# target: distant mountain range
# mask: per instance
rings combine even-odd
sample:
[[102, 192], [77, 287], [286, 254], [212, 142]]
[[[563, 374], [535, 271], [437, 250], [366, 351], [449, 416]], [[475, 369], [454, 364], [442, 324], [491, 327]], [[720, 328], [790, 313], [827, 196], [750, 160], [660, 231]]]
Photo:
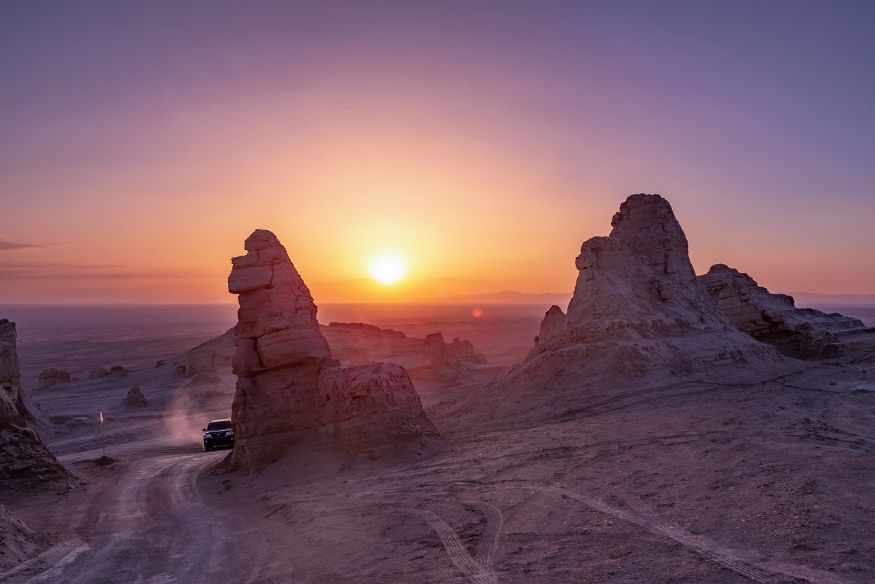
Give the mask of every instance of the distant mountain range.
[[[504, 290], [498, 292], [448, 296], [431, 299], [429, 302], [453, 304], [525, 304], [558, 305], [564, 309], [572, 296], [572, 292], [562, 293], [545, 292], [541, 293], [527, 293], [509, 290]], [[798, 307], [803, 307], [815, 305], [836, 305], [859, 306], [875, 305], [875, 294], [832, 294], [801, 292], [791, 292]]]
[[462, 304], [541, 304], [548, 305], [557, 304], [564, 308], [572, 297], [571, 292], [561, 293], [546, 292], [542, 293], [529, 293], [507, 290], [497, 292], [448, 296], [436, 298], [430, 301], [437, 303]]
[[796, 302], [797, 307], [804, 307], [808, 305], [845, 305], [849, 306], [864, 305], [875, 305], [875, 294], [832, 294], [800, 292], [790, 292]]

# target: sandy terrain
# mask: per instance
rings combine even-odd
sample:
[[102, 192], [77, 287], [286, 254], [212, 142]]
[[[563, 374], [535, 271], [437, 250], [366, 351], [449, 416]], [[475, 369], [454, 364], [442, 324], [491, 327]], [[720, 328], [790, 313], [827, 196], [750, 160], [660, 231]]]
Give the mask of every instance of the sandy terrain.
[[[483, 391], [480, 386], [455, 383], [418, 387], [429, 415], [453, 449], [431, 458], [359, 463], [308, 456], [247, 476], [222, 472], [223, 452], [202, 453], [198, 442], [203, 422], [228, 412], [234, 380], [227, 372], [207, 382], [173, 377], [173, 360], [160, 367], [134, 367], [126, 377], [61, 384], [36, 393], [34, 398], [54, 425], [43, 431], [51, 448], [83, 483], [69, 492], [4, 493], [2, 503], [44, 537], [39, 555], [0, 574], [2, 582], [311, 582], [315, 583], [560, 582], [758, 582], [865, 583], [875, 580], [875, 455], [875, 384], [871, 337], [860, 336], [856, 353], [833, 363], [800, 362], [789, 375], [742, 384], [689, 382], [610, 389], [608, 398], [585, 399], [606, 392], [579, 380], [573, 388], [585, 405], [537, 419], [504, 418], [457, 406]], [[150, 405], [133, 409], [121, 403], [131, 385], [140, 386]], [[93, 412], [107, 410], [105, 435], [97, 436]], [[114, 464], [96, 466], [104, 445]]]

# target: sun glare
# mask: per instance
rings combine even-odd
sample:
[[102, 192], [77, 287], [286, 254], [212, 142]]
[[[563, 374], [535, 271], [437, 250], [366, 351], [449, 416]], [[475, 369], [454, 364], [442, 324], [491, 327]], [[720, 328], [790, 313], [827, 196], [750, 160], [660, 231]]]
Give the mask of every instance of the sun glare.
[[404, 276], [406, 269], [405, 263], [400, 257], [391, 255], [381, 255], [376, 257], [371, 261], [370, 268], [370, 275], [378, 282], [385, 285], [391, 285], [396, 283]]

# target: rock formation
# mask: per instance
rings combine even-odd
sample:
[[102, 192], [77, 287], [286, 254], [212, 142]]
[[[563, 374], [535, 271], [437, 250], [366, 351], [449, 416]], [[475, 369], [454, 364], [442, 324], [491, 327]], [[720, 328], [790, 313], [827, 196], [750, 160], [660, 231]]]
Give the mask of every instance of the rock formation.
[[838, 356], [842, 349], [839, 334], [865, 328], [864, 323], [858, 319], [835, 313], [828, 314], [814, 309], [796, 307], [793, 297], [785, 294], [772, 294], [747, 274], [722, 264], [716, 264], [704, 275], [698, 277], [699, 281], [735, 326], [758, 340], [769, 343], [788, 356], [799, 358], [828, 358]]
[[381, 453], [401, 445], [409, 445], [413, 448], [428, 451], [443, 447], [443, 440], [423, 411], [420, 400], [405, 369], [399, 365], [384, 363], [373, 364], [344, 368], [336, 367], [326, 368], [320, 377], [319, 400], [322, 404], [321, 435], [331, 444], [347, 452], [352, 452], [372, 458], [378, 457]]
[[638, 194], [629, 196], [614, 216], [610, 235], [591, 238], [584, 242], [575, 263], [579, 273], [567, 316], [555, 305], [546, 313], [536, 344], [523, 366], [529, 367], [546, 358], [561, 357], [561, 370], [571, 361], [595, 374], [597, 370], [612, 375], [651, 376], [658, 371], [670, 374], [686, 374], [722, 364], [781, 361], [773, 349], [739, 333], [698, 282], [689, 259], [687, 239], [667, 200], [658, 195]]
[[110, 376], [120, 377], [128, 375], [128, 371], [126, 367], [121, 365], [110, 366], [109, 373]]
[[88, 376], [88, 380], [103, 379], [111, 376], [114, 377], [122, 377], [128, 374], [127, 368], [121, 365], [115, 365], [107, 369], [103, 367], [99, 367], [91, 371]]
[[689, 258], [687, 239], [667, 200], [658, 195], [631, 195], [612, 219], [612, 231], [608, 237], [594, 237], [584, 242], [575, 263], [579, 273], [574, 293], [568, 308], [567, 327], [577, 336], [603, 335], [623, 331], [629, 331], [645, 336], [666, 334], [690, 329], [723, 331], [726, 327], [726, 321], [698, 284]]
[[350, 322], [332, 322], [320, 329], [328, 341], [333, 356], [345, 366], [368, 364], [375, 361], [384, 361], [399, 364], [409, 370], [424, 364], [425, 359], [422, 354], [422, 339], [413, 339], [408, 337], [401, 331], [380, 328], [370, 324]]
[[[425, 338], [409, 337], [402, 331], [381, 328], [370, 324], [350, 322], [332, 322], [327, 325], [320, 325], [320, 331], [327, 341], [333, 358], [345, 366], [367, 365], [374, 362], [392, 363], [403, 367], [417, 384], [443, 384], [456, 383], [460, 381], [482, 381], [498, 374], [502, 369], [488, 364], [485, 356], [477, 352], [469, 341], [458, 338], [447, 344], [440, 333], [429, 335]], [[235, 351], [234, 342], [234, 328], [221, 335], [187, 351], [183, 375], [191, 377], [192, 382], [209, 383], [214, 389], [223, 385], [222, 374], [231, 370], [231, 362]]]
[[53, 385], [72, 381], [72, 376], [68, 371], [55, 368], [50, 368], [40, 372], [38, 379], [39, 389], [45, 389]]
[[64, 481], [71, 478], [49, 451], [37, 433], [35, 421], [26, 406], [26, 400], [20, 385], [20, 369], [16, 345], [16, 333], [15, 324], [3, 318], [0, 322], [0, 488], [25, 486], [29, 488], [39, 487], [57, 481]]
[[205, 342], [187, 351], [186, 356], [187, 366], [186, 364], [187, 373], [192, 375], [217, 373], [221, 368], [230, 366], [234, 351], [234, 329], [233, 327], [221, 335]]
[[377, 361], [388, 362], [401, 365], [417, 378], [434, 377], [449, 380], [468, 373], [481, 373], [490, 368], [484, 355], [477, 352], [470, 341], [458, 338], [447, 344], [440, 332], [429, 334], [424, 338], [408, 337], [401, 331], [380, 328], [371, 324], [331, 322], [327, 327], [322, 327], [322, 332], [327, 339], [333, 355], [345, 365], [359, 365]]
[[124, 401], [124, 405], [130, 407], [140, 407], [147, 406], [149, 403], [143, 394], [139, 386], [135, 386], [130, 388]]
[[484, 355], [475, 352], [473, 344], [469, 341], [454, 337], [451, 343], [446, 343], [442, 334], [439, 332], [426, 335], [425, 347], [430, 359], [429, 365], [434, 373], [441, 377], [448, 378], [458, 377], [464, 370], [468, 365], [485, 365], [487, 361]]
[[377, 364], [343, 371], [333, 358], [316, 318], [317, 308], [307, 287], [274, 234], [264, 230], [257, 230], [245, 240], [246, 255], [233, 258], [228, 284], [230, 292], [239, 295], [238, 323], [235, 329], [235, 353], [232, 366], [239, 379], [231, 413], [237, 441], [230, 460], [233, 466], [247, 470], [257, 469], [281, 457], [294, 447], [329, 448], [353, 455], [376, 455], [374, 448], [430, 446], [436, 431], [423, 412], [419, 400], [403, 369], [388, 369]]
[[371, 324], [352, 322], [330, 322], [328, 326], [323, 328], [325, 333], [332, 332], [340, 332], [347, 331], [360, 333], [371, 336], [377, 336], [385, 338], [403, 339], [407, 338], [404, 332], [392, 329], [384, 329]]
[[553, 305], [545, 314], [545, 316], [540, 325], [539, 335], [535, 340], [536, 344], [542, 346], [550, 344], [555, 342], [566, 334], [566, 316], [559, 306]]
[[99, 368], [93, 370], [89, 373], [88, 378], [90, 380], [107, 378], [109, 375], [109, 370], [100, 366]]

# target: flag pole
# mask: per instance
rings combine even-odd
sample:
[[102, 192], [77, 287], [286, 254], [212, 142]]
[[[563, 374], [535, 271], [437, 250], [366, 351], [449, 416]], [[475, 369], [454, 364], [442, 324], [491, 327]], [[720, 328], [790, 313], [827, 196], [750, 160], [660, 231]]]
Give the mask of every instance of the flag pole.
[[103, 434], [104, 426], [104, 416], [102, 410], [99, 413], [99, 429], [100, 439], [102, 446], [102, 456], [104, 457], [106, 456], [105, 451], [105, 442]]

